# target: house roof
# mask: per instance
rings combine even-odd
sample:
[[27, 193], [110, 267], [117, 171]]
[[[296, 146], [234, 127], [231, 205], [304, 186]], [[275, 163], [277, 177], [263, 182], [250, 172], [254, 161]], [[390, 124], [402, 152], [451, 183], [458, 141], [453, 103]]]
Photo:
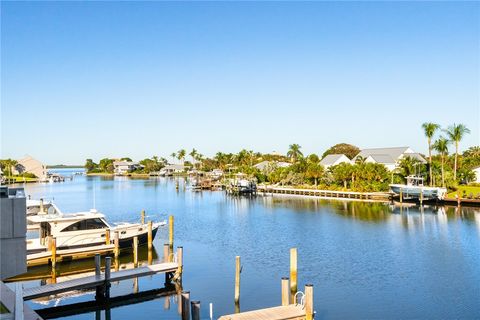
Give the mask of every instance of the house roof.
[[376, 163], [385, 164], [395, 164], [396, 162], [390, 155], [386, 154], [372, 154], [368, 156], [373, 159]]
[[418, 153], [406, 153], [405, 152], [404, 157], [411, 157], [418, 160], [423, 163], [427, 163], [426, 159], [422, 158], [424, 157]]
[[375, 155], [387, 155], [391, 157], [392, 159], [396, 160], [410, 148], [408, 147], [393, 147], [389, 148], [375, 148], [365, 149], [361, 150], [359, 154], [353, 159], [351, 160], [355, 161], [357, 157], [362, 156], [360, 157], [367, 158], [368, 156]]
[[114, 161], [113, 164], [115, 166], [131, 166], [138, 165], [138, 163], [137, 162], [123, 161]]
[[167, 169], [176, 170], [185, 170], [185, 166], [180, 164], [170, 164], [166, 166], [162, 169], [169, 170]]
[[324, 166], [328, 166], [333, 165], [339, 160], [343, 157], [347, 158], [349, 160], [344, 154], [327, 154], [320, 162], [320, 164]]
[[290, 166], [291, 164], [287, 162], [275, 161], [267, 161], [265, 160], [253, 166], [261, 171], [264, 170], [269, 166], [275, 166], [279, 168], [282, 168]]

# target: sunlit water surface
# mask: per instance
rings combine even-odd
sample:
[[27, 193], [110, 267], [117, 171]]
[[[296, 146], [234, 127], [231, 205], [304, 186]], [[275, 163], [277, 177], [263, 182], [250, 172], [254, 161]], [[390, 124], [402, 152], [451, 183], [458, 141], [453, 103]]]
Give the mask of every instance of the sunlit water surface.
[[[471, 208], [437, 207], [425, 207], [421, 213], [419, 207], [401, 208], [381, 203], [348, 202], [276, 196], [249, 198], [230, 197], [221, 192], [195, 192], [185, 188], [183, 178], [179, 178], [179, 190], [176, 190], [174, 180], [163, 178], [140, 179], [76, 176], [73, 180], [62, 183], [25, 185], [27, 193], [34, 198], [53, 199], [64, 212], [84, 211], [93, 207], [105, 214], [109, 222], [138, 221], [142, 209], [146, 210], [148, 219], [163, 220], [170, 214], [175, 215], [175, 245], [184, 246], [184, 270], [183, 289], [191, 291], [191, 298], [202, 302], [202, 318], [209, 318], [208, 304], [213, 303], [214, 316], [234, 312], [234, 283], [235, 255], [241, 256], [243, 268], [241, 276], [241, 311], [280, 305], [280, 278], [289, 275], [289, 248], [298, 247], [299, 290], [307, 283], [314, 284], [316, 319], [427, 319], [480, 318], [480, 210]], [[148, 318], [178, 319], [176, 300], [173, 296], [110, 309], [109, 317], [116, 319]], [[131, 280], [112, 285], [112, 296], [130, 294], [138, 287], [139, 292], [163, 287], [164, 275], [138, 279], [138, 284]], [[48, 301], [33, 301], [29, 304], [35, 309], [94, 300], [94, 293], [70, 295]], [[160, 260], [168, 236], [165, 227], [155, 238], [154, 260]], [[88, 261], [60, 266], [60, 273], [84, 267], [92, 268], [93, 264]], [[95, 311], [68, 317], [74, 319], [96, 319]], [[126, 267], [131, 267], [130, 256], [125, 256], [122, 261]], [[24, 286], [39, 285], [40, 281], [29, 281]], [[49, 272], [44, 268], [37, 268], [31, 272]], [[139, 258], [145, 260], [147, 253], [143, 249]]]

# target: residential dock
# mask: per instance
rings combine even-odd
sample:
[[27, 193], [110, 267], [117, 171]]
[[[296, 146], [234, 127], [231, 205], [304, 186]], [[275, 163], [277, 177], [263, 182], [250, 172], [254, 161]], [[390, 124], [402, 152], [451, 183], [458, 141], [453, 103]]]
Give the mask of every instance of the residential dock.
[[335, 199], [370, 200], [373, 201], [389, 201], [392, 197], [391, 193], [383, 192], [360, 192], [340, 191], [330, 190], [308, 189], [301, 189], [293, 188], [279, 187], [264, 185], [257, 185], [257, 193], [270, 194], [277, 194], [294, 195], [309, 196], [330, 199], [334, 198]]
[[259, 319], [257, 320], [265, 319], [274, 320], [301, 319], [305, 319], [306, 315], [305, 308], [301, 305], [290, 305], [286, 306], [280, 306], [269, 308], [256, 310], [233, 314], [223, 316], [218, 319], [221, 320], [252, 320]]

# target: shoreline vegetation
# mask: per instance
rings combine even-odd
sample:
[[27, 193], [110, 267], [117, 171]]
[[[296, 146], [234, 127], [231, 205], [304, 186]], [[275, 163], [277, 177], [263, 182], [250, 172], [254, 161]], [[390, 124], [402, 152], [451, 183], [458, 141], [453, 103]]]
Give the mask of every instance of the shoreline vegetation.
[[[261, 184], [294, 188], [364, 192], [387, 192], [390, 184], [404, 184], [407, 176], [414, 175], [423, 177], [427, 186], [447, 187], [450, 197], [454, 195], [473, 198], [480, 197], [480, 191], [476, 185], [466, 186], [476, 180], [473, 169], [480, 166], [480, 146], [472, 146], [460, 154], [459, 149], [460, 141], [471, 131], [462, 124], [454, 124], [444, 129], [434, 123], [423, 123], [422, 128], [428, 147], [428, 155], [420, 155], [427, 160], [427, 164], [414, 157], [406, 156], [399, 160], [395, 169], [390, 171], [384, 164], [372, 162], [359, 156], [360, 149], [354, 145], [343, 143], [332, 146], [320, 156], [316, 154], [304, 155], [299, 144], [290, 144], [287, 154], [271, 153], [262, 153], [244, 149], [236, 153], [217, 152], [213, 157], [206, 157], [193, 148], [189, 154], [184, 148], [170, 154], [170, 162], [167, 158], [155, 156], [139, 161], [137, 167], [126, 175], [133, 177], [146, 177], [175, 162], [184, 166], [185, 171], [176, 175], [186, 175], [188, 171], [201, 172], [209, 172], [216, 169], [222, 170], [226, 177], [233, 177], [236, 173], [241, 173]], [[91, 159], [87, 159], [85, 165], [87, 175], [114, 175], [114, 161], [126, 161], [133, 162], [131, 158], [125, 157], [120, 159], [103, 158], [97, 164]], [[327, 155], [346, 155], [351, 162], [345, 162], [325, 167], [321, 162]], [[454, 145], [454, 153], [449, 153], [449, 145]]]

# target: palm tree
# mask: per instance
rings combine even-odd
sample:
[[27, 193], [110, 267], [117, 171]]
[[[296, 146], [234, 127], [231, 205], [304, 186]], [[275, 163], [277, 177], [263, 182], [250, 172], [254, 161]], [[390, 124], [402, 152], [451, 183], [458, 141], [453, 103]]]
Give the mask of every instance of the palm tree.
[[441, 137], [434, 143], [433, 147], [441, 156], [441, 171], [442, 183], [442, 187], [445, 187], [444, 168], [445, 157], [448, 153], [448, 145], [450, 142], [449, 140], [443, 137]]
[[287, 155], [294, 163], [298, 160], [297, 159], [303, 156], [302, 152], [300, 151], [301, 147], [299, 144], [291, 144], [289, 147], [289, 152], [288, 150]]
[[427, 122], [422, 124], [422, 127], [424, 131], [424, 133], [427, 138], [428, 143], [429, 159], [429, 181], [431, 187], [432, 185], [432, 146], [431, 141], [435, 133], [440, 127], [441, 126], [435, 123]]
[[459, 143], [463, 138], [466, 134], [470, 133], [470, 130], [463, 124], [454, 124], [448, 128], [448, 129], [444, 131], [446, 132], [449, 138], [452, 143], [455, 143], [455, 148], [454, 169], [454, 179], [456, 182], [456, 177], [458, 161], [458, 149]]
[[184, 163], [184, 162], [186, 154], [186, 150], [185, 149], [181, 149], [177, 152], [177, 156], [178, 160], [182, 162], [183, 165]]
[[191, 152], [188, 154], [191, 156], [192, 160], [192, 164], [195, 164], [196, 157], [198, 153], [196, 149], [194, 147]]
[[177, 156], [178, 155], [174, 152], [169, 156], [171, 156], [173, 161], [174, 161], [174, 160]]

